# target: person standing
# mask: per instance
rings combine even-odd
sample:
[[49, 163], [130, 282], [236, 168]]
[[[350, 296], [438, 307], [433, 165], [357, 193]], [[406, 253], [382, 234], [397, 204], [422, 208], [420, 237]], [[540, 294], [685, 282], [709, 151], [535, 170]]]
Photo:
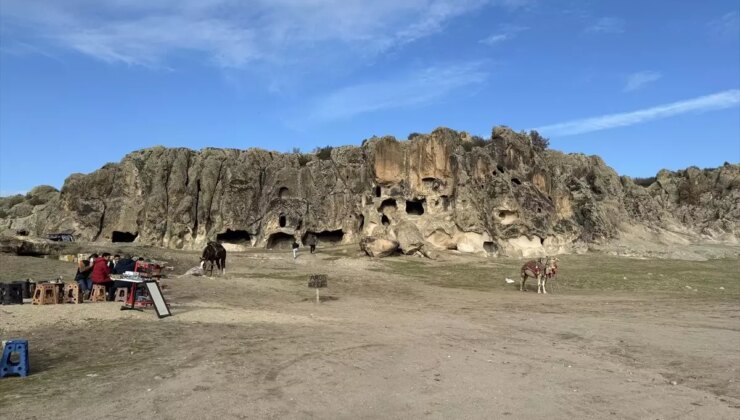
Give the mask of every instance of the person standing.
[[292, 246], [293, 258], [295, 259], [297, 258], [297, 254], [299, 249], [299, 245], [295, 239], [293, 240]]
[[317, 239], [316, 235], [312, 234], [309, 234], [307, 240], [307, 244], [308, 244], [310, 248], [310, 252], [312, 255], [315, 251], [317, 244]]

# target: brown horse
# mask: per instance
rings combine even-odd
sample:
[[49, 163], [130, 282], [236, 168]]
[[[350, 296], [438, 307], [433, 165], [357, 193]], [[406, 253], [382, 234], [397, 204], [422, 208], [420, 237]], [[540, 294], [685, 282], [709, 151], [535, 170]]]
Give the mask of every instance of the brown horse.
[[546, 287], [546, 283], [548, 279], [554, 278], [557, 273], [558, 267], [557, 263], [558, 259], [554, 257], [545, 257], [537, 260], [531, 260], [526, 262], [521, 268], [520, 274], [521, 276], [520, 291], [526, 291], [525, 286], [526, 278], [531, 277], [537, 279], [537, 292], [547, 294]]
[[212, 277], [214, 262], [223, 275], [225, 274], [226, 256], [226, 250], [219, 242], [208, 242], [202, 253], [200, 266], [205, 272], [205, 263], [209, 261], [210, 274]]

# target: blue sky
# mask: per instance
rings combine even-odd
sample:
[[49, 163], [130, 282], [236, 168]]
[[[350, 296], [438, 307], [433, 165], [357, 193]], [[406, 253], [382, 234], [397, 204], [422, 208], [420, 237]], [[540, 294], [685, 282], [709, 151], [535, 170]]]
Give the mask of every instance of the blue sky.
[[538, 128], [557, 150], [600, 155], [621, 174], [649, 177], [662, 168], [707, 167], [740, 162], [740, 3], [736, 0], [693, 1], [395, 0], [262, 0], [250, 1], [220, 0], [3, 0], [0, 6], [0, 195], [23, 192], [39, 184], [61, 185], [68, 174], [94, 170], [136, 149], [154, 146], [261, 148], [283, 151], [329, 145], [358, 144], [369, 136], [391, 134], [399, 138], [445, 126], [489, 137], [492, 125], [505, 124], [518, 130]]

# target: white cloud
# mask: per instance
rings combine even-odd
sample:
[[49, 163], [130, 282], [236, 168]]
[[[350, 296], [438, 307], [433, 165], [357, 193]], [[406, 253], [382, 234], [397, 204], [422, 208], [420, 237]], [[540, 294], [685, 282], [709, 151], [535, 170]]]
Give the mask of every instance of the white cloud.
[[709, 24], [710, 28], [716, 33], [722, 36], [726, 36], [737, 40], [740, 33], [740, 12], [736, 11], [731, 11], [716, 19], [712, 20]]
[[300, 62], [304, 56], [327, 50], [345, 50], [352, 54], [363, 56], [376, 54], [440, 32], [454, 19], [490, 4], [510, 8], [522, 7], [528, 0], [378, 0], [371, 2], [360, 0], [256, 0], [248, 2], [233, 0], [149, 0], [111, 0], [103, 2], [96, 0], [3, 0], [0, 16], [3, 20], [5, 36], [11, 35], [19, 41], [56, 44], [110, 63], [124, 63], [130, 65], [160, 66], [172, 55], [185, 51], [202, 53], [212, 64], [227, 68], [244, 68], [255, 62]]
[[587, 32], [601, 33], [612, 34], [617, 34], [625, 32], [625, 24], [624, 20], [618, 18], [610, 17], [603, 17], [600, 18], [590, 26], [586, 28]]
[[662, 78], [662, 74], [658, 72], [654, 71], [641, 71], [628, 75], [624, 89], [625, 92], [629, 92], [637, 90], [645, 86]]
[[692, 112], [697, 113], [730, 108], [740, 105], [740, 89], [734, 89], [696, 98], [667, 104], [631, 112], [605, 115], [596, 117], [577, 120], [540, 127], [536, 130], [552, 136], [566, 136], [586, 133], [638, 124], [654, 120], [667, 118]]
[[436, 101], [448, 95], [455, 90], [465, 87], [485, 82], [488, 74], [482, 70], [483, 63], [476, 62], [453, 65], [432, 67], [409, 73], [397, 78], [383, 81], [359, 84], [345, 87], [330, 93], [318, 99], [313, 106], [313, 111], [308, 118], [313, 121], [327, 121], [347, 118], [360, 114], [387, 109], [411, 107], [425, 105]]
[[510, 38], [510, 34], [503, 33], [501, 34], [494, 34], [488, 37], [481, 40], [480, 43], [486, 44], [491, 46], [497, 44], [506, 40]]
[[493, 46], [502, 42], [513, 38], [519, 33], [528, 29], [528, 28], [520, 26], [512, 25], [503, 25], [498, 32], [491, 35], [485, 38], [480, 40], [479, 42], [486, 45]]

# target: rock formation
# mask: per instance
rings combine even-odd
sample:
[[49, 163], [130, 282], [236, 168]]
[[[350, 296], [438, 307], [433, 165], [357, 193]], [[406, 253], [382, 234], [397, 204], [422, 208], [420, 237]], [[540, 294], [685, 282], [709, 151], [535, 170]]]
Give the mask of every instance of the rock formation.
[[24, 229], [36, 235], [72, 229], [78, 238], [93, 241], [133, 242], [173, 248], [200, 248], [209, 240], [218, 240], [234, 251], [248, 247], [288, 248], [295, 237], [300, 242], [309, 234], [316, 234], [321, 245], [332, 243], [362, 243], [374, 253], [386, 255], [391, 245], [407, 255], [445, 249], [493, 255], [527, 256], [569, 252], [618, 238], [639, 225], [644, 231], [669, 233], [686, 241], [717, 241], [737, 243], [740, 232], [740, 164], [727, 164], [711, 171], [692, 168], [677, 172], [661, 171], [653, 182], [640, 185], [609, 168], [599, 157], [562, 153], [537, 147], [529, 136], [504, 127], [494, 127], [490, 141], [475, 140], [465, 133], [442, 128], [403, 142], [391, 137], [371, 138], [360, 147], [339, 147], [316, 154], [285, 154], [261, 150], [156, 148], [137, 151], [88, 175], [72, 174], [59, 192], [51, 187], [37, 187], [25, 196], [0, 198], [0, 228], [12, 231]]

